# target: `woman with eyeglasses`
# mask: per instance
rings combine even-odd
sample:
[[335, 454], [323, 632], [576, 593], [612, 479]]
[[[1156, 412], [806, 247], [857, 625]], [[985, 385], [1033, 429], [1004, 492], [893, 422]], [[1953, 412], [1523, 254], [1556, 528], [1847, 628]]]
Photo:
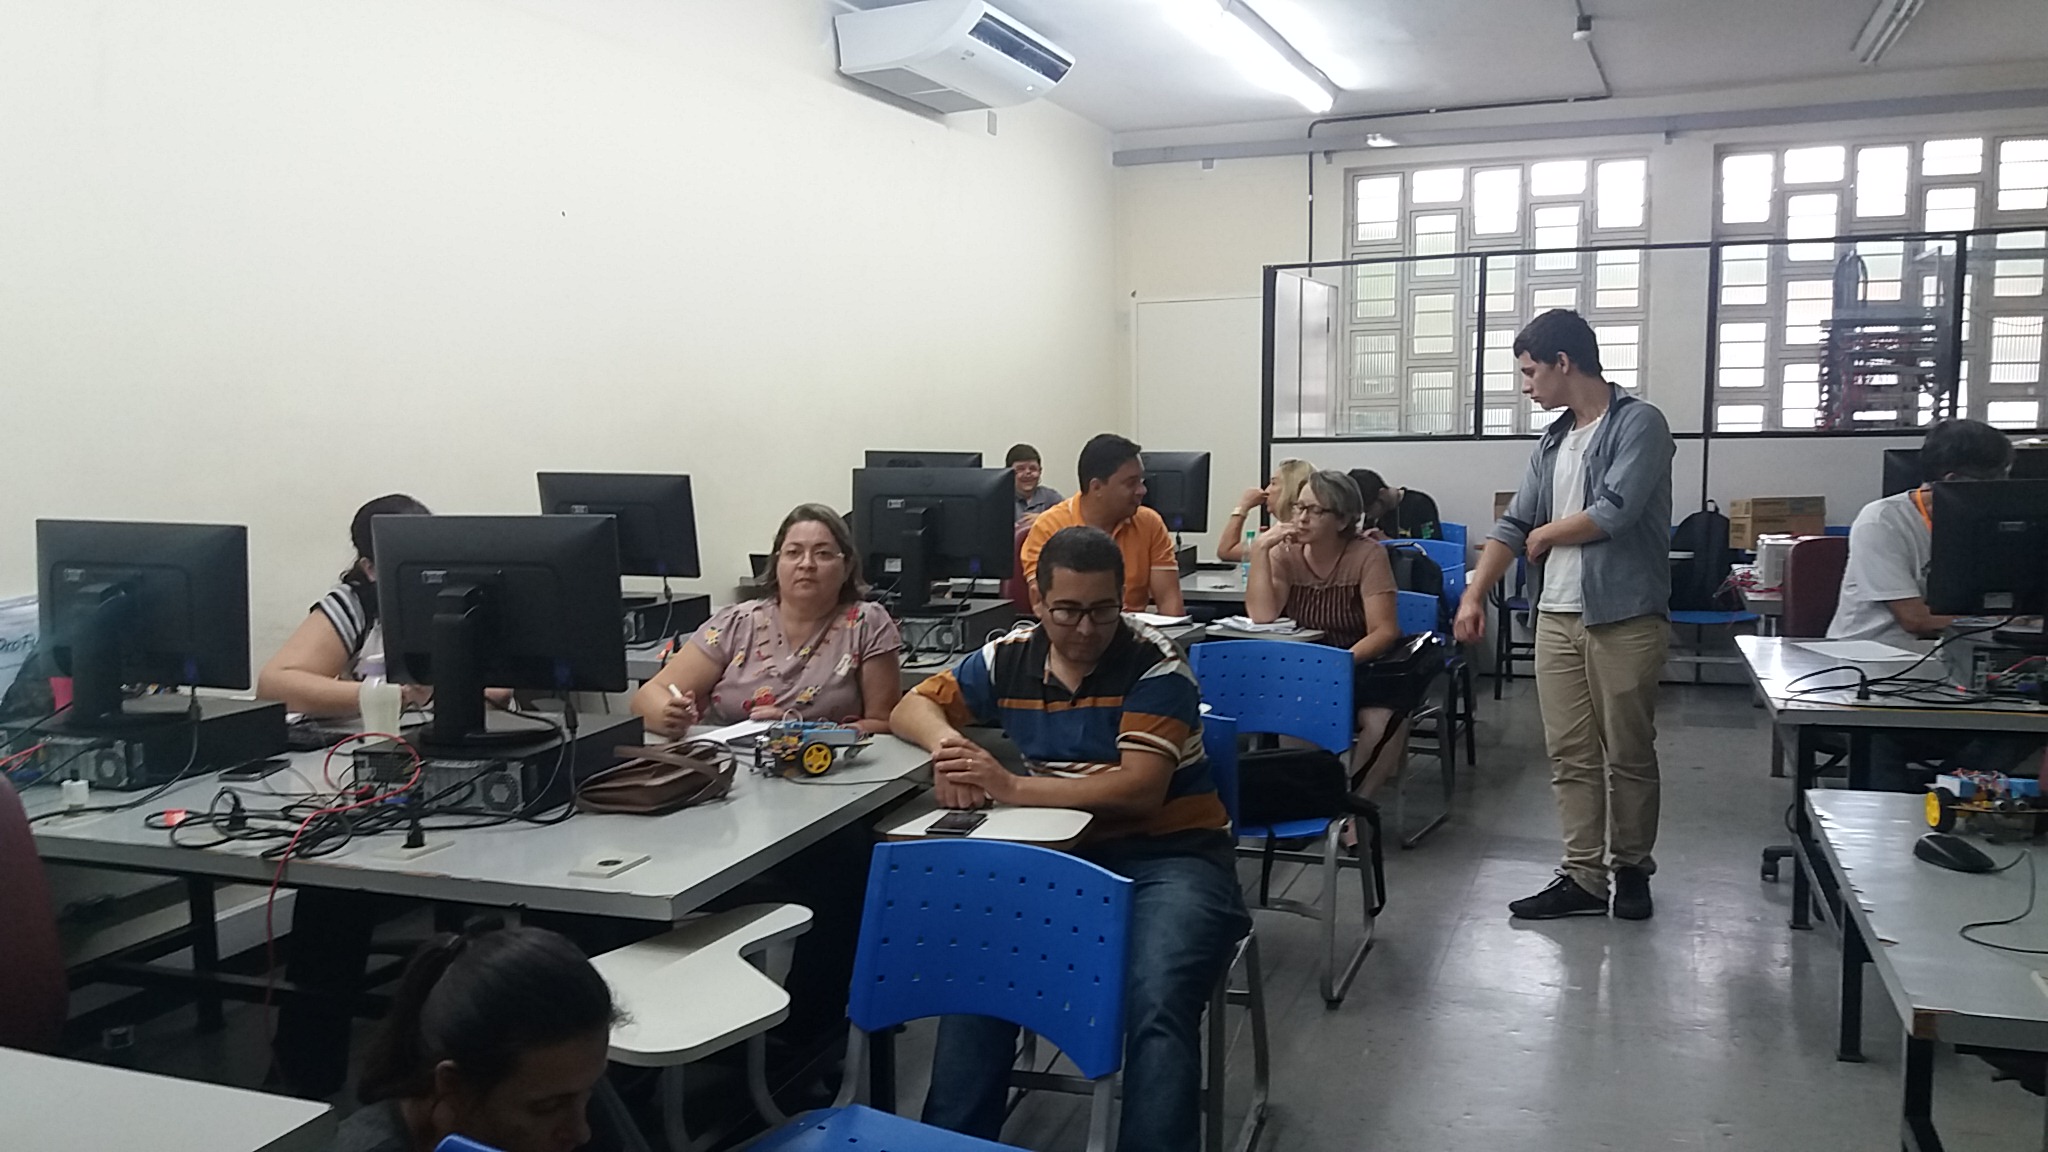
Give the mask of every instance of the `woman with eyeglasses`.
[[861, 565], [849, 528], [840, 516], [820, 504], [802, 504], [790, 512], [776, 534], [767, 596], [728, 607], [713, 615], [659, 672], [636, 692], [631, 703], [651, 732], [678, 737], [692, 724], [792, 717], [852, 723], [865, 733], [887, 733], [889, 714], [901, 696], [899, 658], [902, 643], [896, 623], [880, 605], [865, 601]]
[[[1349, 648], [1355, 664], [1370, 661], [1392, 650], [1401, 639], [1394, 574], [1383, 545], [1362, 534], [1363, 502], [1355, 482], [1343, 472], [1324, 470], [1311, 473], [1294, 500], [1292, 520], [1274, 524], [1252, 540], [1246, 596], [1247, 613], [1254, 622], [1267, 623], [1286, 615], [1302, 627], [1324, 633], [1323, 643]], [[1380, 746], [1379, 735], [1394, 715], [1363, 691], [1371, 682], [1362, 677], [1354, 679], [1354, 704], [1364, 736], [1358, 742], [1364, 749]], [[1354, 775], [1364, 774], [1359, 794], [1368, 796], [1399, 762], [1384, 755], [1368, 765], [1354, 765]]]

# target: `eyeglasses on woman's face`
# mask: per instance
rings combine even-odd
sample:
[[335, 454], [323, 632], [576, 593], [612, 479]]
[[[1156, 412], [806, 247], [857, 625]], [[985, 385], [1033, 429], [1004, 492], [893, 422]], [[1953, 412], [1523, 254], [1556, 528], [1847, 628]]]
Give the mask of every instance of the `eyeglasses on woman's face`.
[[780, 562], [795, 566], [801, 565], [807, 561], [819, 567], [825, 566], [843, 559], [845, 554], [834, 546], [823, 546], [805, 547], [794, 545], [786, 545], [778, 554]]
[[1336, 517], [1340, 515], [1336, 510], [1305, 502], [1297, 502], [1294, 506], [1294, 511], [1296, 518], [1301, 520], [1312, 521], [1321, 516]]

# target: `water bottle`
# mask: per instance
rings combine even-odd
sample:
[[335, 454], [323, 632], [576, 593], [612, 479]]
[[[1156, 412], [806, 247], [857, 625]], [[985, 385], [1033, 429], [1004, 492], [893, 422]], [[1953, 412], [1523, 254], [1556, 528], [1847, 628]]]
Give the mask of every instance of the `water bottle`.
[[1250, 566], [1250, 555], [1253, 541], [1257, 535], [1257, 530], [1247, 521], [1242, 540], [1241, 558], [1238, 567], [1239, 589], [1248, 590]]

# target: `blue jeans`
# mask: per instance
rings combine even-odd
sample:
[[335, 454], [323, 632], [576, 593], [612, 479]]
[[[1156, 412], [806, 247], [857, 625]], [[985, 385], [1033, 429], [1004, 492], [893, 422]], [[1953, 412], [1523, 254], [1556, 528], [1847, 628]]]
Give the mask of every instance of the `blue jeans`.
[[[1118, 1146], [1120, 1152], [1185, 1152], [1200, 1146], [1201, 1018], [1236, 944], [1252, 927], [1233, 871], [1224, 853], [1141, 854], [1098, 855], [1094, 861], [1134, 882], [1126, 981], [1126, 1031], [1123, 1100]], [[1002, 1020], [979, 1016], [947, 1016], [940, 1021], [931, 1084], [922, 1117], [925, 1123], [993, 1141], [1000, 1138], [1009, 1075], [1015, 1056], [1019, 1028]]]

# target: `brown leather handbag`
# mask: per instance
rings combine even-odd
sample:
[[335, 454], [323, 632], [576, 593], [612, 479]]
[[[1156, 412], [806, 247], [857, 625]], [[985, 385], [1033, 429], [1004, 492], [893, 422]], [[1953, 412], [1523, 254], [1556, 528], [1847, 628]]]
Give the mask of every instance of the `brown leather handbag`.
[[733, 784], [736, 758], [723, 744], [702, 739], [676, 741], [665, 745], [618, 747], [615, 752], [628, 760], [587, 777], [578, 790], [574, 801], [578, 810], [595, 813], [661, 815], [727, 796]]

